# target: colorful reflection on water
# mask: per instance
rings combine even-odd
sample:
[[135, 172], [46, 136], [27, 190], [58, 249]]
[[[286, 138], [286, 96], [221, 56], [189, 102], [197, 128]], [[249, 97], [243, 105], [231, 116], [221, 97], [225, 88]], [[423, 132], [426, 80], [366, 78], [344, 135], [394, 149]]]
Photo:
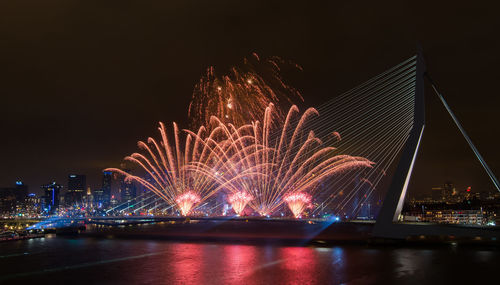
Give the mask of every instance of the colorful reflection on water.
[[[364, 246], [310, 247], [270, 245], [257, 245], [210, 243], [193, 243], [135, 240], [95, 239], [75, 239], [54, 237], [0, 244], [0, 283], [23, 284], [33, 282], [40, 284], [229, 284], [257, 285], [262, 284], [371, 284], [375, 283], [396, 284], [435, 283], [446, 282], [473, 283], [475, 276], [491, 276], [500, 260], [500, 253], [496, 250], [482, 250], [437, 248], [431, 249], [371, 247]], [[455, 270], [466, 265], [468, 270]]]

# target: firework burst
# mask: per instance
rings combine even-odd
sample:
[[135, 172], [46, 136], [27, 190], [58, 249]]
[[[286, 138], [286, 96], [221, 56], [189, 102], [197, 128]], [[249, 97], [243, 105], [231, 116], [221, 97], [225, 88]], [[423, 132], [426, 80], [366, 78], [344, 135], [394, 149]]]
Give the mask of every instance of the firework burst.
[[[242, 66], [231, 68], [229, 74], [220, 76], [216, 74], [214, 67], [209, 67], [206, 73], [195, 87], [190, 105], [188, 114], [192, 121], [192, 126], [209, 125], [212, 116], [216, 116], [225, 123], [231, 123], [237, 126], [241, 126], [260, 119], [269, 103], [280, 104], [286, 103], [291, 104], [295, 100], [303, 100], [300, 92], [285, 83], [281, 75], [282, 68], [290, 66], [301, 69], [298, 65], [283, 60], [277, 57], [261, 60], [255, 52], [250, 58], [245, 58]], [[281, 110], [276, 115], [282, 116]]]
[[284, 200], [287, 204], [289, 208], [292, 212], [295, 217], [296, 218], [300, 218], [302, 214], [305, 209], [311, 202], [311, 195], [308, 194], [303, 192], [293, 192], [295, 193], [290, 193], [286, 195], [285, 194]]
[[232, 194], [228, 197], [228, 201], [232, 206], [237, 215], [241, 215], [241, 214], [248, 203], [250, 201], [254, 198], [247, 193], [242, 191], [239, 192], [236, 192]]
[[364, 158], [345, 155], [335, 155], [335, 148], [323, 145], [321, 141], [307, 125], [312, 118], [319, 114], [312, 107], [300, 115], [297, 106], [291, 107], [283, 124], [272, 120], [278, 120], [272, 103], [265, 110], [263, 124], [258, 121], [239, 127], [229, 124], [224, 124], [218, 117], [212, 117], [212, 131], [208, 133], [203, 125], [196, 133], [188, 130], [184, 130], [185, 137], [184, 144], [181, 144], [181, 135], [177, 125], [173, 123], [174, 133], [174, 140], [169, 139], [164, 125], [160, 123], [161, 142], [148, 138], [147, 143], [141, 141], [137, 144], [146, 154], [134, 153], [124, 159], [134, 163], [144, 170], [147, 178], [136, 176], [116, 168], [106, 169], [124, 175], [129, 179], [137, 181], [161, 197], [169, 204], [177, 207], [183, 216], [187, 216], [202, 202], [220, 191], [230, 192], [229, 201], [237, 214], [241, 214], [247, 204], [262, 216], [269, 216], [279, 207], [286, 202], [296, 217], [300, 216], [304, 208], [310, 201], [319, 184], [327, 178], [340, 173], [366, 167], [371, 167], [372, 162]]
[[200, 127], [197, 133], [190, 133], [185, 136], [184, 144], [181, 143], [181, 134], [177, 125], [173, 122], [174, 140], [169, 139], [164, 123], [160, 123], [159, 129], [162, 139], [158, 141], [150, 137], [147, 142], [139, 141], [138, 145], [146, 154], [134, 153], [124, 159], [140, 167], [145, 173], [144, 177], [137, 176], [116, 168], [105, 169], [124, 175], [128, 179], [135, 180], [160, 197], [170, 205], [177, 207], [183, 215], [189, 214], [194, 207], [214, 194], [217, 188], [213, 180], [197, 171], [196, 165], [204, 165], [213, 161], [218, 161], [218, 154], [216, 150], [216, 143], [213, 138], [217, 134], [211, 133], [207, 135], [204, 127]]
[[[372, 166], [372, 162], [364, 158], [337, 154], [335, 148], [324, 144], [315, 134], [313, 120], [319, 115], [316, 109], [310, 108], [301, 114], [291, 99], [303, 99], [299, 92], [285, 83], [281, 76], [282, 66], [287, 63], [276, 56], [263, 61], [254, 53], [250, 59], [245, 59], [242, 67], [233, 67], [228, 75], [218, 76], [212, 66], [195, 87], [188, 114], [194, 126], [200, 126], [196, 132], [188, 130], [180, 131], [177, 124], [173, 122], [173, 139], [169, 137], [163, 123], [158, 127], [162, 138], [158, 141], [152, 138], [137, 144], [144, 153], [134, 153], [124, 158], [144, 171], [144, 176], [133, 175], [117, 168], [105, 169], [124, 175], [126, 179], [135, 180], [178, 209], [183, 216], [191, 215], [197, 207], [216, 193], [223, 192], [230, 195], [228, 201], [238, 215], [248, 206], [263, 216], [271, 215], [286, 202], [295, 217], [300, 217], [305, 207], [310, 204], [319, 185], [326, 179], [338, 174]], [[280, 107], [284, 101], [293, 106], [285, 114]], [[332, 136], [339, 142], [342, 138], [338, 132], [332, 132]]]
[[175, 123], [173, 124], [174, 134], [173, 141], [168, 137], [166, 129], [162, 122], [159, 127], [161, 138], [160, 142], [150, 137], [146, 143], [142, 141], [138, 142], [139, 148], [143, 150], [145, 154], [137, 153], [127, 156], [125, 160], [132, 162], [145, 172], [145, 177], [134, 175], [117, 168], [109, 168], [105, 171], [111, 171], [124, 175], [125, 179], [137, 181], [160, 197], [170, 205], [177, 207], [182, 215], [186, 216], [201, 203], [222, 189], [234, 193], [248, 188], [247, 181], [257, 178], [261, 174], [257, 172], [260, 166], [255, 163], [255, 156], [260, 154], [265, 149], [254, 144], [254, 138], [242, 134], [246, 126], [238, 129], [231, 125], [229, 127], [222, 124], [217, 118], [213, 118], [213, 127], [211, 132], [207, 133], [206, 128], [202, 126], [196, 133], [189, 130], [184, 130], [185, 139], [181, 141], [181, 132]]
[[189, 191], [182, 194], [177, 197], [176, 202], [183, 216], [187, 216], [190, 212], [194, 205], [198, 203], [201, 199], [199, 195], [196, 194], [191, 191]]
[[275, 107], [271, 103], [265, 110], [263, 123], [257, 122], [252, 123], [252, 134], [256, 145], [261, 145], [264, 150], [255, 156], [255, 161], [261, 174], [253, 180], [253, 186], [249, 187], [250, 193], [254, 198], [249, 204], [254, 210], [264, 216], [272, 214], [284, 201], [284, 197], [290, 193], [306, 193], [312, 194], [325, 179], [344, 172], [366, 167], [370, 167], [373, 163], [365, 158], [346, 155], [335, 155], [335, 147], [324, 146], [321, 140], [314, 135], [309, 123], [319, 113], [313, 108], [309, 108], [301, 116], [296, 106], [291, 107], [284, 122], [280, 125], [272, 121], [276, 119]]

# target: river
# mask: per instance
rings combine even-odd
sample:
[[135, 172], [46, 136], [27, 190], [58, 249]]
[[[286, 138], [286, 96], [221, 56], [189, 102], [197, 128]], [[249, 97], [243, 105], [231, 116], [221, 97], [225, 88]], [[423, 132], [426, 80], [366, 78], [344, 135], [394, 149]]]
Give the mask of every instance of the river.
[[44, 238], [0, 243], [0, 284], [80, 284], [285, 284], [463, 284], [486, 283], [499, 284], [500, 252], [498, 248], [463, 247], [454, 245], [434, 247], [411, 247], [348, 245], [325, 247], [307, 247], [264, 244], [242, 244], [162, 241], [163, 240], [74, 238], [49, 235]]

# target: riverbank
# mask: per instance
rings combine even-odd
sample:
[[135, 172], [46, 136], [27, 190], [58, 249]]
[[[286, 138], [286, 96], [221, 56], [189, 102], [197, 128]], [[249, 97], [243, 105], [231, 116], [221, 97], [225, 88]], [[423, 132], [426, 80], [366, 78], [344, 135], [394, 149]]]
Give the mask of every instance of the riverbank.
[[30, 234], [24, 235], [14, 234], [10, 235], [0, 236], [0, 242], [14, 241], [21, 240], [31, 239], [36, 238], [40, 238], [45, 237], [45, 234], [43, 233], [36, 233], [34, 234]]

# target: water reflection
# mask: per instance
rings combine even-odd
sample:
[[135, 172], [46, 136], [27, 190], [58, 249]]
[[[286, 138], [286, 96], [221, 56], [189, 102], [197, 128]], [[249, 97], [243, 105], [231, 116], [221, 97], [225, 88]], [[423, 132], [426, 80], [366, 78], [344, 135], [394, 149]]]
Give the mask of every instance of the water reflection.
[[[498, 250], [471, 250], [458, 247], [451, 249], [442, 248], [428, 249], [354, 246], [320, 247], [296, 247], [273, 245], [252, 245], [168, 242], [158, 241], [95, 239], [62, 239], [58, 237], [0, 244], [0, 284], [67, 284], [69, 279], [74, 284], [243, 284], [247, 285], [268, 284], [406, 284], [449, 283], [460, 284], [477, 282], [478, 275], [486, 278], [496, 276], [500, 255]], [[456, 270], [464, 267], [468, 270]]]
[[415, 274], [415, 273], [418, 268], [417, 260], [418, 260], [414, 255], [413, 251], [407, 250], [404, 250], [400, 251], [395, 255], [397, 264], [396, 265], [396, 277], [399, 278], [406, 276]]
[[344, 253], [343, 249], [339, 247], [336, 247], [332, 249], [332, 254], [333, 260], [332, 264], [334, 265], [336, 269], [343, 269], [344, 265], [344, 261], [345, 257], [344, 258]]
[[188, 243], [186, 244], [180, 243], [172, 244], [172, 255], [168, 257], [171, 258], [166, 264], [167, 266], [172, 265], [174, 278], [173, 279], [174, 284], [203, 284], [203, 279], [204, 281], [202, 262], [205, 259], [203, 253], [203, 244]]
[[[174, 247], [165, 263], [173, 264], [170, 272], [174, 277], [172, 281], [176, 284], [244, 284], [248, 285], [259, 284], [321, 284], [317, 280], [328, 280], [328, 268], [321, 260], [334, 260], [333, 265], [338, 264], [342, 267], [343, 251], [339, 248], [333, 251], [329, 248], [323, 248], [319, 254], [315, 248], [301, 247], [277, 247], [246, 245], [218, 245], [214, 246], [205, 244], [177, 244], [168, 245]], [[166, 274], [165, 279], [170, 279]]]
[[427, 267], [433, 264], [433, 251], [424, 249], [417, 251], [413, 249], [401, 249], [394, 253], [395, 257], [395, 262], [393, 270], [395, 271], [395, 278], [411, 277], [416, 275], [420, 273], [424, 273]]
[[314, 249], [306, 247], [285, 247], [280, 249], [280, 256], [286, 261], [280, 264], [280, 269], [284, 271], [282, 275], [285, 284], [311, 284], [311, 280], [318, 280], [318, 274], [317, 261]]
[[252, 284], [252, 279], [248, 278], [253, 268], [257, 267], [257, 259], [256, 257], [257, 253], [257, 249], [255, 246], [241, 245], [227, 245], [222, 248], [222, 253], [224, 261], [223, 265], [224, 267], [224, 280], [233, 284]]

